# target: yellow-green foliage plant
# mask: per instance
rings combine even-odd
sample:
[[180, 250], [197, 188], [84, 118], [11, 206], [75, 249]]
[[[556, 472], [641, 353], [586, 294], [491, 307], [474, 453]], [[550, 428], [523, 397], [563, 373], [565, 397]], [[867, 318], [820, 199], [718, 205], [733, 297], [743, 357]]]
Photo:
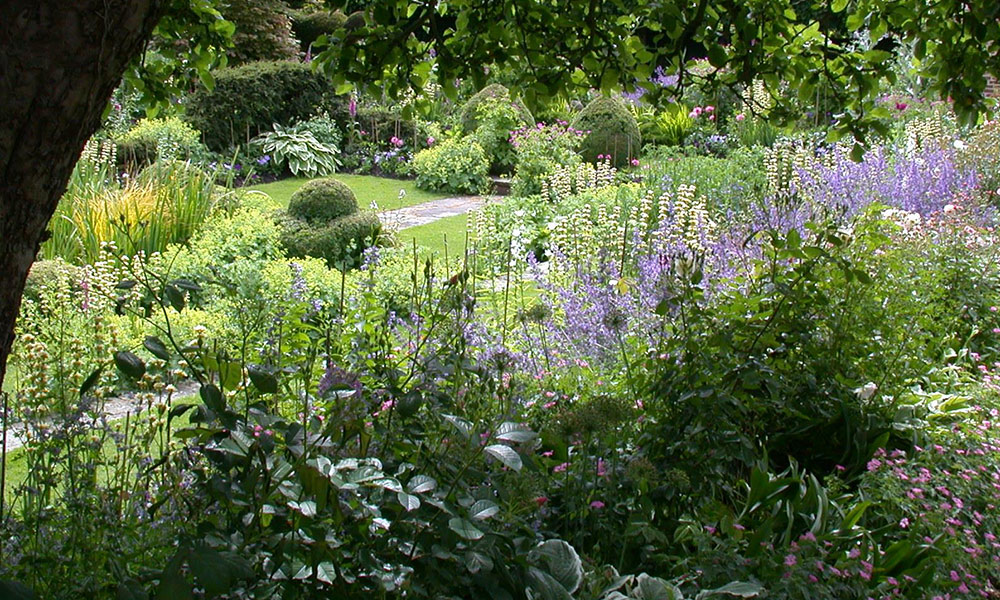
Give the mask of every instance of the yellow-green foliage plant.
[[418, 152], [414, 158], [413, 166], [416, 174], [416, 183], [419, 188], [432, 191], [467, 193], [478, 193], [485, 189], [488, 183], [490, 163], [482, 147], [470, 137], [448, 139], [430, 148]]
[[83, 264], [97, 260], [104, 245], [110, 243], [128, 255], [161, 253], [169, 244], [185, 242], [209, 216], [218, 197], [214, 176], [180, 161], [163, 161], [153, 164], [135, 178], [115, 178], [113, 154], [91, 149], [85, 152], [77, 166], [70, 184], [52, 220], [52, 238], [42, 246], [41, 258], [60, 257], [72, 263]]

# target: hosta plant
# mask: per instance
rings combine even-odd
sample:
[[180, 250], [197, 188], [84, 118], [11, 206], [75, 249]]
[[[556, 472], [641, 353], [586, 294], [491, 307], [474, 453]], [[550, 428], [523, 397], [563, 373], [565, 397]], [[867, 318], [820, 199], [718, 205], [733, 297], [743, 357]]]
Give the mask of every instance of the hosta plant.
[[277, 164], [286, 165], [293, 175], [312, 178], [334, 174], [340, 165], [338, 157], [340, 150], [334, 145], [322, 143], [309, 131], [298, 131], [275, 124], [274, 130], [258, 137], [256, 141], [265, 153], [270, 155]]

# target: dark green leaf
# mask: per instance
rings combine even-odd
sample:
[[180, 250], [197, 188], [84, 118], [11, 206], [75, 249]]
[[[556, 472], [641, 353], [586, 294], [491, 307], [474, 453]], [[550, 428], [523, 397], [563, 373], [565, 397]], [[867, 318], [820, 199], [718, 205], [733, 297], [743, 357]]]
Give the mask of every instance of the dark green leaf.
[[210, 383], [201, 386], [199, 393], [206, 406], [215, 413], [222, 413], [225, 409], [225, 401], [222, 392], [216, 385]]
[[278, 381], [274, 374], [264, 367], [259, 365], [248, 365], [248, 374], [251, 381], [256, 388], [263, 393], [276, 393], [278, 390]]
[[158, 338], [154, 336], [147, 336], [142, 344], [151, 354], [160, 359], [165, 361], [169, 360], [170, 355], [164, 343]]
[[79, 392], [80, 396], [86, 395], [96, 384], [99, 380], [104, 368], [104, 364], [92, 372], [81, 385]]
[[116, 366], [123, 374], [131, 379], [136, 380], [140, 379], [146, 373], [146, 367], [144, 362], [136, 355], [128, 351], [120, 351], [115, 353], [114, 358]]

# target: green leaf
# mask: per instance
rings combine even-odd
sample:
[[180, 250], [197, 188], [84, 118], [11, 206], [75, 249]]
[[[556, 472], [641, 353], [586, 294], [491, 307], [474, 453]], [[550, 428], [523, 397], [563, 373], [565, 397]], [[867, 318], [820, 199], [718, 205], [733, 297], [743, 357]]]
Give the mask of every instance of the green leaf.
[[420, 474], [411, 478], [407, 485], [408, 491], [413, 494], [430, 492], [437, 488], [437, 483], [435, 479], [429, 476]]
[[651, 576], [645, 573], [642, 573], [636, 577], [637, 587], [640, 597], [644, 600], [683, 600], [683, 595], [677, 587], [662, 579]]
[[189, 564], [197, 584], [205, 590], [209, 597], [219, 596], [232, 590], [238, 581], [251, 578], [254, 574], [248, 562], [244, 559], [230, 552], [220, 552], [214, 549], [203, 546], [195, 549], [192, 553]]
[[472, 551], [465, 553], [465, 564], [469, 572], [474, 574], [483, 571], [491, 571], [494, 566], [492, 559], [487, 555], [479, 552]]
[[849, 0], [833, 0], [831, 7], [832, 12], [839, 13], [843, 11], [847, 6]]
[[252, 383], [260, 392], [272, 394], [278, 392], [278, 381], [274, 374], [264, 367], [260, 365], [248, 365], [248, 374]]
[[136, 380], [140, 379], [146, 373], [146, 367], [144, 362], [136, 355], [128, 351], [120, 351], [115, 353], [114, 357], [114, 361], [118, 370], [131, 379]]
[[160, 359], [165, 361], [169, 360], [170, 355], [164, 343], [158, 338], [154, 336], [147, 336], [142, 344], [151, 354]]
[[308, 500], [302, 502], [292, 501], [288, 502], [288, 507], [308, 518], [314, 518], [317, 514], [317, 506], [315, 501]]
[[742, 582], [736, 581], [711, 590], [703, 590], [696, 596], [696, 600], [722, 595], [743, 598], [753, 598], [758, 596], [764, 592], [764, 588], [758, 584], [749, 582]]
[[455, 517], [449, 520], [449, 528], [464, 539], [473, 541], [481, 539], [484, 535], [482, 531], [475, 527], [475, 525], [468, 520]]
[[572, 545], [562, 540], [553, 539], [540, 543], [529, 555], [529, 560], [540, 567], [544, 567], [546, 571], [562, 585], [567, 592], [571, 594], [576, 591], [583, 579], [583, 573], [582, 562]]
[[419, 508], [421, 504], [419, 497], [405, 492], [397, 492], [397, 498], [400, 503], [407, 512], [410, 512]]
[[217, 414], [225, 411], [225, 401], [221, 390], [213, 384], [206, 384], [201, 386], [199, 393], [203, 401], [208, 408]]
[[498, 427], [497, 439], [504, 441], [519, 443], [529, 442], [537, 438], [537, 434], [521, 424], [510, 422], [505, 422]]
[[562, 584], [549, 574], [535, 567], [528, 567], [527, 578], [530, 590], [534, 591], [534, 594], [529, 595], [529, 598], [536, 598], [539, 600], [573, 600], [571, 595]]
[[457, 429], [464, 437], [468, 438], [472, 428], [471, 422], [456, 416], [447, 414], [442, 416], [445, 420]]
[[848, 533], [856, 525], [863, 515], [866, 510], [872, 505], [872, 501], [862, 501], [850, 510], [844, 518], [840, 526], [840, 533], [843, 534]]
[[497, 514], [500, 510], [499, 506], [490, 500], [483, 499], [477, 501], [470, 507], [469, 512], [471, 518], [475, 520], [485, 520]]
[[99, 380], [104, 369], [104, 365], [102, 365], [94, 370], [81, 385], [79, 392], [80, 396], [86, 395], [96, 384]]
[[484, 451], [488, 454], [496, 459], [506, 466], [516, 471], [520, 471], [523, 465], [520, 457], [517, 452], [508, 446], [500, 444], [496, 444], [485, 447]]
[[316, 568], [316, 579], [327, 584], [332, 584], [336, 577], [336, 569], [333, 563], [329, 562], [321, 562]]

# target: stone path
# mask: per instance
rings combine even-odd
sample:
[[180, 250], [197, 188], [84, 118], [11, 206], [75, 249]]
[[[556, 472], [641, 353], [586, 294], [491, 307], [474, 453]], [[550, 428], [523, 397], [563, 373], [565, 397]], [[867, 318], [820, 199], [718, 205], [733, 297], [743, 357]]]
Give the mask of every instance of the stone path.
[[[457, 196], [432, 201], [404, 208], [379, 212], [380, 220], [385, 224], [400, 230], [430, 223], [443, 218], [464, 214], [484, 206], [490, 198], [482, 196]], [[121, 419], [131, 412], [138, 412], [139, 408], [130, 397], [107, 399], [104, 408], [105, 417], [110, 421]], [[6, 448], [8, 452], [22, 446], [24, 429], [21, 423], [10, 424], [7, 433]], [[175, 401], [183, 397], [193, 395], [193, 389], [185, 389], [173, 397]]]
[[432, 201], [400, 209], [383, 211], [378, 214], [384, 225], [395, 227], [399, 230], [426, 224], [448, 217], [464, 214], [481, 207], [486, 204], [488, 198], [481, 196], [456, 196]]

